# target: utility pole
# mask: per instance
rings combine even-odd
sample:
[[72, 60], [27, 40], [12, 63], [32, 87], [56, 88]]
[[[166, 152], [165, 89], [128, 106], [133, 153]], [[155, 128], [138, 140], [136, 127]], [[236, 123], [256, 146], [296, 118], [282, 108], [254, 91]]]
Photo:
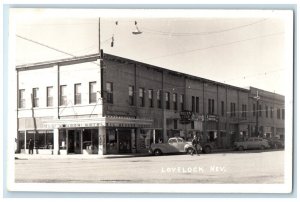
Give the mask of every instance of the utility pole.
[[259, 135], [258, 132], [258, 113], [259, 109], [258, 111], [259, 103], [260, 96], [258, 94], [258, 90], [257, 93], [255, 97], [253, 98], [256, 99], [256, 135], [258, 136]]

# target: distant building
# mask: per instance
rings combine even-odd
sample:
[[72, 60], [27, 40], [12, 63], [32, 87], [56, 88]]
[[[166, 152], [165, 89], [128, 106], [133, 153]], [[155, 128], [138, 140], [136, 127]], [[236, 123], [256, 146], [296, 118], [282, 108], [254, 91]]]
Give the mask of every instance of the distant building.
[[[218, 148], [230, 148], [235, 140], [252, 136], [275, 137], [284, 138], [284, 96], [254, 88], [244, 89], [185, 74], [127, 59], [107, 54], [104, 55], [104, 59], [100, 63], [100, 55], [91, 55], [53, 61], [22, 65], [16, 67], [17, 75], [18, 108], [17, 113], [17, 138], [18, 152], [28, 152], [28, 139], [33, 138], [39, 154], [103, 154], [146, 152], [152, 142], [166, 141], [171, 137], [178, 136], [190, 141], [194, 133], [203, 139], [201, 140], [215, 143]], [[253, 98], [258, 93], [260, 97], [257, 109], [257, 100]]]

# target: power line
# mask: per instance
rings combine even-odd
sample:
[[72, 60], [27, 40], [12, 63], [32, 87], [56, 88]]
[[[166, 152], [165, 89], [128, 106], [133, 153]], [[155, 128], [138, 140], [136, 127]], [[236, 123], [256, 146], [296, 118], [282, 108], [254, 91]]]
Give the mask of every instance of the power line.
[[234, 41], [226, 43], [215, 45], [214, 45], [207, 47], [198, 49], [194, 49], [186, 51], [182, 51], [174, 53], [164, 55], [150, 58], [143, 59], [145, 60], [149, 60], [156, 59], [160, 58], [173, 56], [175, 55], [184, 54], [192, 52], [201, 51], [214, 48], [221, 47], [222, 47], [239, 43], [253, 40], [261, 38], [269, 37], [279, 35], [284, 34], [284, 32], [279, 32], [275, 33], [264, 35], [254, 37], [246, 39], [238, 40], [239, 41]]
[[238, 26], [225, 29], [221, 30], [205, 32], [196, 32], [192, 33], [182, 32], [166, 32], [157, 30], [149, 29], [145, 27], [140, 27], [144, 30], [147, 30], [143, 32], [148, 32], [148, 33], [164, 35], [171, 36], [190, 36], [201, 35], [205, 35], [216, 34], [225, 32], [239, 29], [254, 25], [265, 21], [268, 19], [261, 19], [263, 20], [256, 21], [251, 23]]

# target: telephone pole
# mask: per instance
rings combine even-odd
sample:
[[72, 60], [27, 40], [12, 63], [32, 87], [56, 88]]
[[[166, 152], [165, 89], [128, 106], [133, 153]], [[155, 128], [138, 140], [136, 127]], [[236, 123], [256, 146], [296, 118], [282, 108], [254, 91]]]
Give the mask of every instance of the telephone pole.
[[259, 109], [258, 111], [259, 105], [260, 96], [258, 94], [258, 90], [257, 93], [255, 97], [252, 98], [256, 99], [256, 129], [255, 130], [257, 137], [259, 136], [258, 129], [258, 115]]

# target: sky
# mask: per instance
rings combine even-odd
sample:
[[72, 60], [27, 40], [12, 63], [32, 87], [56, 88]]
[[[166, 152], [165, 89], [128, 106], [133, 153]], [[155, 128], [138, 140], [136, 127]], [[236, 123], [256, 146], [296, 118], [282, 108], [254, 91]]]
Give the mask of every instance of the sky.
[[[100, 19], [100, 47], [107, 53], [185, 73], [220, 82], [244, 88], [255, 87], [285, 95], [287, 85], [286, 74], [292, 71], [291, 63], [292, 59], [291, 49], [292, 29], [292, 14], [281, 11], [254, 11], [248, 12], [233, 11], [197, 12], [193, 11], [177, 12], [170, 12], [164, 11], [160, 12], [148, 11], [137, 12], [129, 11], [105, 12], [97, 10], [82, 10], [78, 12], [66, 10], [60, 11], [37, 9], [33, 10], [19, 9], [11, 16], [11, 36], [15, 38], [15, 64], [18, 65], [72, 57], [70, 55], [79, 56], [98, 53], [99, 47], [99, 17]], [[135, 22], [142, 33], [138, 35], [131, 34], [136, 28]], [[111, 48], [112, 36], [115, 45]]]

